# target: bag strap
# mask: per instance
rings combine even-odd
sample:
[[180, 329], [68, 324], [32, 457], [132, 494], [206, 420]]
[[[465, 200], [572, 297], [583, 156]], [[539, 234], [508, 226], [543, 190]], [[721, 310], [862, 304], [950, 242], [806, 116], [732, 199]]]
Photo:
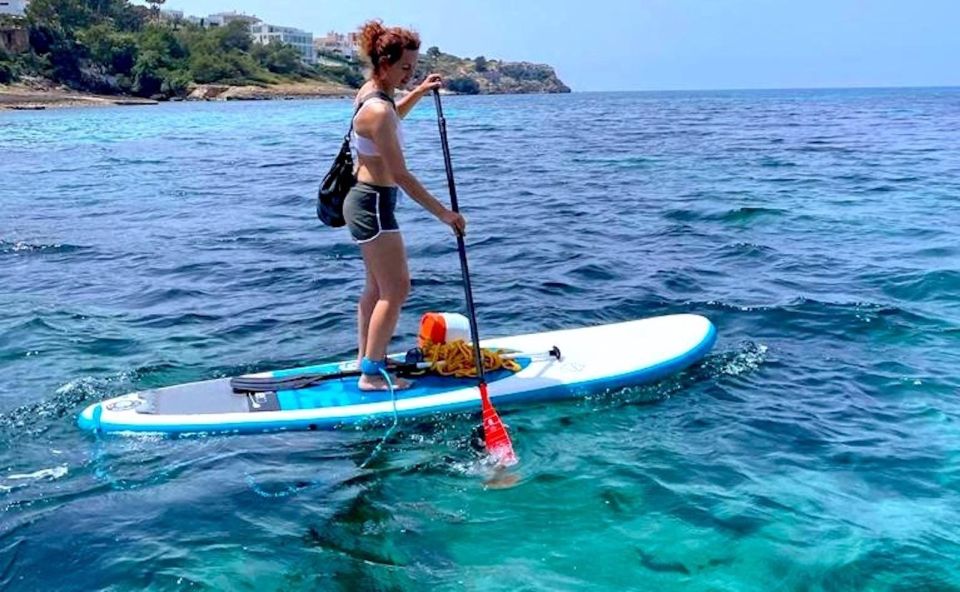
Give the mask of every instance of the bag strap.
[[372, 98], [378, 98], [387, 102], [396, 110], [395, 100], [385, 93], [379, 90], [374, 90], [360, 97], [356, 108], [352, 117], [351, 117], [349, 129], [345, 137], [345, 141], [349, 143], [353, 128], [355, 118], [365, 103]]

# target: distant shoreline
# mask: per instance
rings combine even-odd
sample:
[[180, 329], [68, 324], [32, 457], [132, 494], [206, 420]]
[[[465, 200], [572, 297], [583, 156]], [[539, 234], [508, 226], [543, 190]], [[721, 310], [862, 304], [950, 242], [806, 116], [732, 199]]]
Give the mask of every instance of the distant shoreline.
[[[281, 84], [263, 87], [253, 86], [201, 85], [187, 98], [158, 100], [126, 95], [105, 95], [73, 90], [62, 86], [41, 88], [24, 84], [0, 85], [0, 110], [36, 110], [93, 107], [126, 106], [147, 106], [170, 102], [195, 102], [327, 99], [346, 99], [354, 97], [357, 89], [333, 86], [321, 83], [309, 82]], [[960, 90], [960, 86], [861, 86], [855, 87], [751, 88], [714, 89], [616, 90], [578, 91], [580, 95], [622, 93], [661, 94], [687, 94], [753, 92], [818, 92], [847, 91]], [[535, 93], [503, 93], [508, 94], [539, 94]], [[501, 93], [493, 93], [485, 96], [495, 96]], [[447, 94], [459, 94], [446, 91], [441, 91]]]
[[310, 82], [281, 84], [264, 87], [251, 86], [199, 85], [186, 99], [160, 100], [122, 95], [106, 95], [73, 90], [62, 86], [39, 87], [21, 84], [0, 85], [0, 110], [37, 110], [88, 107], [123, 106], [146, 106], [169, 102], [275, 100], [330, 98], [346, 98], [354, 96], [355, 89], [322, 83]]
[[[235, 86], [211, 84], [197, 86], [187, 98], [164, 99], [160, 100], [124, 95], [107, 95], [78, 91], [61, 86], [40, 88], [24, 84], [0, 85], [0, 110], [18, 110], [22, 111], [92, 107], [129, 106], [147, 106], [173, 102], [203, 102], [328, 99], [348, 99], [354, 97], [357, 89], [313, 82], [280, 84], [262, 87], [256, 86]], [[460, 94], [442, 90], [443, 94]]]
[[38, 90], [18, 85], [0, 85], [0, 109], [9, 110], [41, 110], [52, 108], [96, 107], [126, 105], [155, 105], [158, 101], [136, 97], [101, 95], [64, 89]]

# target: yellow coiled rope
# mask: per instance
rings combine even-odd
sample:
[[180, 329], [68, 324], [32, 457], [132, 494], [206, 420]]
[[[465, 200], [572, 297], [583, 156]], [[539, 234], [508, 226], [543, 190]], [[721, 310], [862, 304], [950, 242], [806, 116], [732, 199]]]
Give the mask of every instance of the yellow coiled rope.
[[[478, 376], [477, 369], [475, 364], [473, 347], [462, 340], [457, 340], [452, 342], [436, 344], [428, 341], [421, 346], [425, 361], [431, 363], [430, 370], [444, 376], [452, 376], [461, 378]], [[481, 348], [484, 370], [489, 371], [504, 369], [514, 372], [520, 371], [521, 367], [515, 360], [503, 357], [504, 351]]]

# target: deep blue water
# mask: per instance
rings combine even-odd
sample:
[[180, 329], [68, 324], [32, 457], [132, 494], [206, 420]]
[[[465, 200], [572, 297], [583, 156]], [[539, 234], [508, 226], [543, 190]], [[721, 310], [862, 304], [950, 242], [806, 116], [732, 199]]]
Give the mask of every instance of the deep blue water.
[[[361, 468], [385, 429], [227, 437], [96, 439], [75, 429], [75, 414], [88, 403], [132, 390], [354, 356], [354, 302], [361, 288], [362, 262], [344, 231], [323, 228], [313, 215], [314, 187], [337, 147], [351, 110], [347, 101], [173, 104], [150, 107], [0, 113], [0, 588], [6, 590], [361, 590], [960, 590], [960, 88], [607, 94], [449, 98], [445, 105], [460, 198], [470, 222], [468, 247], [482, 335], [543, 331], [680, 312], [704, 313], [717, 325], [721, 339], [704, 363], [662, 384], [504, 412], [521, 459], [513, 488], [493, 488], [472, 439], [477, 417], [463, 415], [403, 426], [368, 468]], [[408, 198], [399, 208], [415, 284], [397, 335], [397, 350], [412, 343], [421, 312], [463, 308], [455, 242]], [[406, 122], [408, 163], [430, 188], [446, 200], [442, 159], [432, 105], [425, 101]]]

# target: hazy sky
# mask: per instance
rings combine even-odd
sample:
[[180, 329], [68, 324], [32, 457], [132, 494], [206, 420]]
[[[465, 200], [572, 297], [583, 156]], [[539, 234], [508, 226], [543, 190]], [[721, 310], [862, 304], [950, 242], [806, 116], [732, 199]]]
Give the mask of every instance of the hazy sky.
[[633, 90], [960, 85], [960, 0], [488, 0], [478, 1], [450, 0], [167, 0], [166, 7], [198, 16], [232, 10], [253, 14], [272, 24], [300, 27], [319, 35], [329, 30], [352, 31], [368, 18], [380, 17], [389, 25], [406, 25], [420, 32], [425, 48], [434, 45], [454, 55], [547, 63], [555, 67], [561, 79], [577, 91], [602, 90]]

